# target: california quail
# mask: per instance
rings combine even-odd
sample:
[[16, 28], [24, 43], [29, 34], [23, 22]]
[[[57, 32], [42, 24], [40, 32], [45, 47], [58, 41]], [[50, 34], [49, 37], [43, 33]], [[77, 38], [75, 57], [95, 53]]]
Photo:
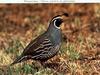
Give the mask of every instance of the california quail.
[[28, 45], [24, 50], [23, 52], [11, 65], [24, 61], [28, 60], [29, 59], [37, 60], [41, 62], [44, 62], [53, 57], [57, 54], [61, 45], [61, 33], [60, 26], [63, 22], [65, 17], [66, 19], [68, 16], [68, 14], [67, 13], [63, 13], [65, 14], [54, 16], [56, 17], [53, 17], [49, 24], [49, 26], [47, 30], [48, 31], [45, 31], [42, 35], [38, 36], [35, 40], [31, 41]]

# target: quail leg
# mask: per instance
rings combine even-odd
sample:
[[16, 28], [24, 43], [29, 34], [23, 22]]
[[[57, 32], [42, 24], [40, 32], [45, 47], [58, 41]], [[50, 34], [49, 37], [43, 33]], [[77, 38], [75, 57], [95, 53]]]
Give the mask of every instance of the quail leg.
[[41, 66], [45, 67], [45, 61], [40, 61], [41, 65]]

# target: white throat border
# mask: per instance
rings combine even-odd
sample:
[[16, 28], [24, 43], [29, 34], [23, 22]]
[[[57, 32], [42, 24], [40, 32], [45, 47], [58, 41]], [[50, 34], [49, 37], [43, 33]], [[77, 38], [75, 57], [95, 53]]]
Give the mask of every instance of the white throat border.
[[55, 20], [54, 22], [54, 27], [56, 27], [57, 29], [61, 29], [60, 28], [59, 26], [58, 28], [55, 24], [56, 21], [55, 19], [57, 19], [61, 17], [57, 17], [52, 20], [52, 21]]

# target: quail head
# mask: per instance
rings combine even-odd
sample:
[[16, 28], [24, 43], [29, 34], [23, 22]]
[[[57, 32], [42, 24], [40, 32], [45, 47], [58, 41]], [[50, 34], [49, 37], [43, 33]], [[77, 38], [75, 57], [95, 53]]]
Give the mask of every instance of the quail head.
[[40, 61], [40, 63], [44, 62], [53, 57], [57, 54], [61, 45], [61, 31], [60, 27], [64, 21], [66, 17], [67, 18], [68, 18], [68, 14], [66, 13], [65, 13], [61, 15], [58, 15], [52, 18], [49, 24], [49, 26], [47, 30], [48, 31], [46, 31], [41, 35], [36, 38], [36, 39], [31, 41], [26, 47], [23, 52], [11, 65], [24, 61], [31, 59], [35, 60]]

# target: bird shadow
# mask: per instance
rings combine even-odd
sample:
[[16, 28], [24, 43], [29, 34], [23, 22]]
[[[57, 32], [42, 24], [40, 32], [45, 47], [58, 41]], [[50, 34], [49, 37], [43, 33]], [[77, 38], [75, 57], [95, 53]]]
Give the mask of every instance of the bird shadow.
[[44, 63], [46, 64], [42, 67], [47, 68], [49, 68], [56, 72], [56, 73], [60, 72], [63, 73], [67, 74], [66, 73], [70, 72], [70, 70], [69, 66], [65, 63], [53, 62], [51, 63]]
[[49, 62], [42, 64], [42, 65], [38, 63], [39, 64], [33, 63], [34, 67], [35, 70], [36, 68], [38, 72], [39, 68], [46, 68], [55, 69], [59, 67], [61, 65], [58, 63], [54, 63]]
[[54, 69], [60, 66], [60, 64], [58, 63], [46, 63], [42, 66], [45, 68], [50, 68]]

